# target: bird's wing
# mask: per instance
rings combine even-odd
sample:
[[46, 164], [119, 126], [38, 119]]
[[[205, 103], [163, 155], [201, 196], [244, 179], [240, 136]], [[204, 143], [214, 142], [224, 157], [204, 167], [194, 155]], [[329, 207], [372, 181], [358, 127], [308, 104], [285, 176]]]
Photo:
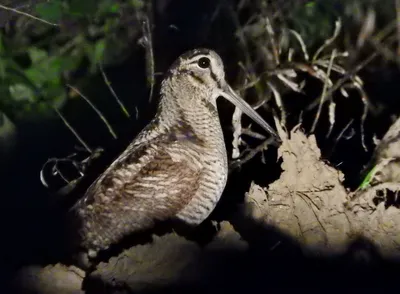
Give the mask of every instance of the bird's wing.
[[115, 243], [128, 234], [152, 227], [157, 220], [164, 220], [172, 217], [184, 207], [191, 199], [199, 187], [199, 177], [203, 168], [198, 153], [187, 147], [194, 147], [193, 142], [182, 140], [168, 141], [164, 140], [141, 145], [136, 147], [128, 153], [123, 153], [92, 185], [88, 190], [84, 198], [79, 201], [74, 207], [74, 216], [79, 223], [81, 242], [84, 247], [97, 247], [101, 249], [107, 248], [110, 244]]

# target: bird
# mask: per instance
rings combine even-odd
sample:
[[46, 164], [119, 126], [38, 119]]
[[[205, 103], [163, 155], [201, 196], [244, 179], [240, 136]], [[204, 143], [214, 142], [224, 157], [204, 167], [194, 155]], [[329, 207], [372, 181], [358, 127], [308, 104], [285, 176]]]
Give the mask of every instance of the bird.
[[191, 226], [196, 226], [202, 223], [215, 208], [226, 185], [228, 173], [228, 160], [221, 123], [218, 115], [216, 99], [223, 96], [267, 131], [278, 143], [280, 139], [271, 126], [226, 83], [223, 62], [220, 56], [213, 50], [201, 48], [185, 52], [171, 65], [161, 83], [160, 98], [156, 115], [126, 148], [87, 189], [83, 197], [76, 202], [68, 211], [69, 219], [75, 224], [80, 224], [74, 229], [78, 237], [77, 245], [91, 260], [97, 257], [99, 252], [106, 250], [131, 234], [151, 229], [158, 222], [174, 219]]

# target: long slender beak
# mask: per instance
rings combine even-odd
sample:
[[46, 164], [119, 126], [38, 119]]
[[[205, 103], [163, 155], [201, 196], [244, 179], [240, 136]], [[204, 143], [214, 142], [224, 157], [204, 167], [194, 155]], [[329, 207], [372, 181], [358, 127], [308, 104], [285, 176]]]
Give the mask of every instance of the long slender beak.
[[241, 110], [253, 120], [266, 130], [277, 142], [277, 143], [281, 143], [282, 142], [280, 138], [270, 125], [247, 103], [226, 83], [225, 83], [220, 94], [221, 96], [225, 98]]

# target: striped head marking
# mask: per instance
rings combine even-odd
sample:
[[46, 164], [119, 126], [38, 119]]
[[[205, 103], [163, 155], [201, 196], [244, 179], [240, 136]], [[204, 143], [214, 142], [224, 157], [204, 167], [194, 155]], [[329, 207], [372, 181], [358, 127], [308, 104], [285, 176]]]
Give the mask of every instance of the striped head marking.
[[199, 99], [206, 99], [214, 105], [216, 105], [215, 101], [219, 97], [223, 97], [232, 103], [273, 136], [280, 143], [280, 138], [268, 123], [264, 121], [258, 113], [253, 110], [251, 106], [246, 103], [229, 85], [226, 81], [223, 63], [221, 57], [214, 51], [202, 48], [189, 51], [183, 54], [173, 63], [168, 72], [169, 77], [165, 80], [176, 80], [175, 87], [183, 87], [188, 85], [197, 91], [197, 93], [201, 93]]
[[189, 51], [181, 55], [172, 65], [169, 70], [169, 74], [172, 76], [179, 76], [189, 80], [191, 84], [207, 92], [212, 91], [212, 98], [216, 99], [215, 95], [217, 95], [217, 89], [222, 87], [222, 84], [225, 80], [225, 75], [223, 63], [219, 55], [214, 51], [206, 49], [194, 49], [196, 50]]

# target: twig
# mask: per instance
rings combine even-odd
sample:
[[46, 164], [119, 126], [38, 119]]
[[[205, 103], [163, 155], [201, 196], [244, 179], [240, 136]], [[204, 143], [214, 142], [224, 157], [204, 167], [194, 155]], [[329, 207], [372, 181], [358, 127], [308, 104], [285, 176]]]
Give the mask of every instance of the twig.
[[335, 149], [337, 144], [341, 138], [342, 138], [344, 134], [351, 125], [353, 123], [354, 119], [351, 119], [349, 122], [343, 129], [339, 134], [334, 141], [334, 145], [333, 145], [331, 153], [333, 153], [334, 149]]
[[312, 59], [313, 62], [317, 60], [318, 58], [318, 57], [323, 50], [331, 44], [332, 44], [339, 34], [340, 33], [341, 25], [341, 21], [339, 18], [335, 23], [335, 29], [332, 37], [326, 40], [322, 46], [317, 50]]
[[368, 152], [368, 148], [367, 148], [365, 143], [364, 128], [365, 121], [368, 114], [369, 105], [367, 95], [364, 90], [361, 84], [356, 81], [353, 84], [355, 88], [359, 91], [361, 98], [362, 103], [363, 101], [364, 106], [363, 113], [361, 119], [360, 125], [361, 139], [361, 143], [365, 151]]
[[242, 133], [242, 127], [241, 122], [242, 112], [240, 108], [236, 107], [232, 117], [232, 125], [234, 130], [233, 134], [232, 147], [233, 147], [232, 152], [232, 159], [237, 159], [240, 155], [239, 145], [241, 144], [241, 140], [240, 137]]
[[[371, 62], [374, 58], [378, 56], [378, 52], [375, 51], [358, 65], [353, 69], [349, 71], [346, 75], [337, 81], [327, 92], [325, 96], [326, 99], [332, 99], [332, 94], [336, 91], [342, 87], [345, 82], [354, 77], [354, 75]], [[318, 105], [319, 105], [319, 101], [315, 101], [309, 105], [305, 110], [309, 111], [313, 109]]]
[[364, 45], [366, 40], [371, 36], [375, 28], [376, 16], [376, 15], [375, 11], [371, 8], [369, 8], [366, 16], [361, 28], [356, 44], [357, 48], [359, 49]]
[[[332, 99], [332, 94], [339, 89], [349, 80], [356, 78], [356, 74], [362, 69], [366, 66], [381, 53], [377, 50], [372, 53], [366, 58], [360, 62], [357, 66], [347, 72], [347, 74], [337, 81], [333, 87], [329, 89], [325, 97], [330, 100]], [[378, 32], [374, 38], [371, 38], [374, 42], [376, 48], [380, 46], [384, 38], [388, 36], [393, 29], [395, 28], [396, 22], [392, 22], [383, 29]], [[318, 101], [315, 101], [309, 105], [306, 109], [308, 111], [312, 110], [318, 105]], [[394, 40], [387, 40], [390, 45]]]
[[0, 8], [5, 9], [3, 10], [11, 11], [18, 14], [28, 17], [41, 22], [45, 23], [49, 25], [55, 26], [59, 26], [59, 24], [52, 23], [43, 19], [37, 17], [19, 10], [9, 7], [5, 6], [1, 4], [0, 3]]
[[148, 86], [150, 87], [149, 100], [150, 103], [152, 100], [155, 82], [154, 74], [155, 72], [154, 54], [153, 51], [152, 37], [150, 25], [150, 20], [147, 15], [146, 15], [142, 21], [142, 30], [145, 50], [146, 60], [146, 73]]
[[281, 120], [280, 124], [283, 126], [286, 126], [286, 115], [285, 108], [284, 108], [280, 93], [278, 91], [274, 85], [272, 83], [268, 82], [267, 81], [267, 85], [270, 87], [275, 98], [276, 103], [281, 113]]
[[[328, 80], [326, 77], [322, 93], [320, 99], [319, 107], [315, 118], [310, 132], [312, 133], [314, 132], [320, 116], [322, 109], [323, 104], [324, 104], [328, 86], [329, 86], [327, 80]], [[336, 54], [336, 50], [335, 48], [332, 52], [329, 66], [327, 70], [327, 72], [326, 76], [329, 77], [331, 72], [333, 62], [335, 58]]]
[[297, 31], [289, 29], [289, 32], [293, 35], [294, 35], [297, 40], [299, 43], [301, 47], [301, 49], [303, 53], [304, 58], [307, 62], [309, 60], [309, 56], [307, 50], [307, 48], [301, 36]]
[[279, 65], [280, 62], [279, 57], [279, 51], [276, 44], [275, 38], [275, 34], [272, 27], [271, 23], [268, 17], [266, 16], [265, 18], [266, 24], [265, 24], [267, 35], [271, 44], [272, 51], [275, 63], [275, 65]]
[[253, 138], [261, 140], [265, 140], [266, 138], [267, 137], [263, 135], [258, 133], [251, 130], [249, 126], [248, 128], [244, 128], [242, 131], [242, 134], [245, 135], [249, 136]]
[[109, 131], [115, 140], [117, 138], [116, 134], [104, 116], [89, 99], [85, 96], [76, 88], [68, 84], [67, 85], [68, 87], [74, 91], [84, 99], [95, 111], [98, 115], [103, 121], [107, 127]]
[[68, 128], [74, 135], [78, 140], [85, 148], [89, 153], [92, 153], [92, 150], [79, 135], [74, 129], [68, 122], [58, 109], [56, 107], [52, 107], [63, 121], [64, 123]]
[[277, 78], [283, 82], [283, 83], [294, 91], [300, 93], [302, 90], [303, 86], [294, 82], [295, 81], [290, 80], [287, 78], [282, 74], [277, 74]]
[[331, 101], [329, 105], [329, 122], [330, 124], [328, 132], [326, 136], [326, 138], [329, 138], [333, 129], [333, 127], [335, 123], [335, 115], [336, 103], [333, 102], [335, 101]]
[[104, 71], [103, 67], [101, 63], [99, 63], [99, 68], [102, 75], [105, 83], [110, 91], [112, 95], [116, 100], [123, 112], [129, 119], [130, 117], [130, 115], [128, 111], [122, 102], [118, 97], [111, 85], [111, 83], [108, 79]]
[[248, 153], [243, 159], [239, 159], [231, 163], [229, 169], [230, 172], [235, 169], [239, 167], [250, 160], [256, 155], [260, 152], [264, 151], [270, 145], [274, 143], [275, 139], [273, 138], [268, 138], [268, 139], [264, 141], [264, 142], [257, 146]]

